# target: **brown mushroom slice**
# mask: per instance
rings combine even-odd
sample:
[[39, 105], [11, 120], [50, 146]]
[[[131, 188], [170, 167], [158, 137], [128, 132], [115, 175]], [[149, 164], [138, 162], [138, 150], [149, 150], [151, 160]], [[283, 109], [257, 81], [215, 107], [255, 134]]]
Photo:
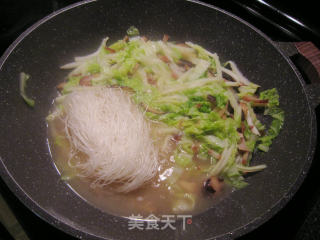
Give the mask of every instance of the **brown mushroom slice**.
[[220, 192], [222, 190], [223, 186], [223, 181], [221, 181], [217, 176], [213, 176], [209, 178], [204, 182], [204, 187], [205, 191], [209, 192], [210, 193]]

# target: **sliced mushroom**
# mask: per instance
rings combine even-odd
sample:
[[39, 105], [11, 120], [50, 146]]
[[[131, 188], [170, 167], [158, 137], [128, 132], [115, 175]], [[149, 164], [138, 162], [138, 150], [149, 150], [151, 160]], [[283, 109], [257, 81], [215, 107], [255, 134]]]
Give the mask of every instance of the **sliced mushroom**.
[[62, 91], [64, 87], [66, 84], [66, 82], [63, 82], [59, 84], [55, 87], [60, 91]]
[[213, 176], [209, 178], [204, 182], [204, 188], [207, 192], [211, 193], [220, 192], [222, 190], [223, 186], [223, 181], [218, 178], [219, 177]]

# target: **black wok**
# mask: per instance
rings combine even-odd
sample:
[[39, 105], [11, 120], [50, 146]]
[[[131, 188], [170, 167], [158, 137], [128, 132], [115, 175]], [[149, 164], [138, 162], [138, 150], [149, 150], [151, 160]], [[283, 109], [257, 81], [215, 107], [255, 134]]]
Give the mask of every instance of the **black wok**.
[[[312, 99], [309, 95], [313, 88], [306, 85], [285, 53], [274, 43], [263, 34], [237, 17], [214, 7], [198, 3], [179, 0], [173, 1], [159, 1], [139, 0], [133, 1], [115, 0], [101, 1], [80, 2], [54, 13], [35, 24], [20, 36], [9, 48], [0, 60], [0, 107], [1, 111], [0, 122], [1, 129], [0, 148], [0, 173], [3, 180], [22, 202], [36, 214], [54, 226], [76, 237], [90, 239], [231, 239], [247, 233], [265, 222], [282, 208], [297, 190], [306, 175], [312, 160], [316, 138], [316, 125]], [[92, 206], [78, 195], [61, 179], [48, 150], [46, 118], [56, 93], [55, 86], [62, 81], [67, 73], [58, 67], [72, 61], [74, 56], [85, 55], [94, 51], [105, 36], [110, 36], [110, 42], [122, 38], [125, 32], [131, 25], [136, 26], [142, 34], [152, 39], [160, 39], [166, 32], [174, 41], [191, 41], [197, 43], [214, 52], [218, 53], [222, 61], [234, 60], [245, 75], [251, 80], [261, 85], [263, 89], [276, 87], [279, 92], [286, 119], [283, 129], [267, 154], [255, 154], [254, 163], [266, 163], [269, 167], [264, 171], [247, 178], [249, 186], [241, 190], [233, 192], [220, 202], [206, 212], [192, 217], [192, 222], [183, 232], [181, 224], [176, 224], [177, 230], [128, 230], [128, 222], [126, 218], [110, 215]], [[28, 108], [19, 95], [18, 75], [23, 71], [32, 75], [28, 87], [28, 93], [36, 99], [35, 109]], [[290, 45], [282, 45], [282, 49], [291, 50]]]

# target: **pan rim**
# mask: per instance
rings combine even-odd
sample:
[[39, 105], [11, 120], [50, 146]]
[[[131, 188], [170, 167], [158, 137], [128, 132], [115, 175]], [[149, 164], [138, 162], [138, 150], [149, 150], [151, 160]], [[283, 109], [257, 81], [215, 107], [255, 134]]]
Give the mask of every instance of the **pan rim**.
[[[83, 231], [75, 227], [71, 227], [71, 226], [55, 217], [39, 206], [37, 202], [35, 201], [25, 192], [23, 190], [8, 170], [3, 161], [0, 155], [0, 176], [1, 178], [10, 190], [20, 201], [23, 204], [35, 215], [55, 228], [77, 238], [82, 238], [101, 239], [100, 237]], [[53, 12], [42, 18], [33, 24], [20, 34], [8, 47], [0, 58], [0, 72], [3, 66], [3, 65], [14, 49], [18, 46], [21, 41], [40, 26], [46, 22], [52, 19], [56, 16], [64, 12], [75, 8], [81, 6], [98, 1], [96, 0], [82, 0], [82, 1], [72, 4]]]
[[299, 189], [309, 171], [311, 164], [313, 160], [316, 146], [317, 134], [317, 128], [315, 111], [312, 107], [311, 103], [306, 90], [306, 85], [307, 85], [298, 69], [287, 55], [282, 51], [278, 47], [275, 42], [260, 30], [241, 18], [225, 10], [218, 8], [213, 5], [202, 2], [198, 0], [185, 0], [191, 2], [202, 5], [209, 8], [217, 10], [239, 21], [256, 32], [272, 45], [281, 55], [287, 62], [292, 69], [299, 80], [303, 91], [306, 97], [311, 118], [311, 132], [309, 142], [309, 146], [307, 158], [303, 167], [300, 172], [299, 176], [289, 189], [282, 197], [282, 198], [271, 207], [268, 212], [263, 214], [259, 217], [257, 217], [246, 224], [228, 233], [223, 234], [218, 236], [214, 238], [209, 238], [206, 240], [212, 239], [216, 239], [223, 240], [228, 239], [227, 236], [228, 234], [232, 238], [240, 237], [252, 231], [262, 225], [273, 217], [289, 202]]
[[[306, 85], [300, 73], [292, 62], [276, 45], [270, 38], [261, 31], [241, 18], [225, 10], [219, 8], [213, 5], [196, 0], [185, 0], [185, 1], [204, 6], [220, 12], [239, 21], [257, 33], [261, 36], [276, 49], [287, 62], [294, 72], [300, 82], [304, 95], [306, 96], [308, 108], [311, 117], [310, 122], [311, 127], [310, 128], [311, 133], [310, 135], [308, 153], [305, 162], [297, 179], [291, 185], [286, 193], [265, 213], [260, 216], [253, 219], [250, 222], [231, 231], [208, 239], [227, 239], [239, 237], [257, 228], [266, 222], [274, 216], [289, 202], [299, 189], [309, 171], [314, 155], [317, 136], [317, 129], [315, 112], [310, 103], [310, 100], [306, 92]], [[79, 238], [102, 239], [102, 237], [89, 233], [85, 232], [58, 219], [39, 206], [20, 186], [13, 177], [6, 167], [1, 157], [0, 158], [0, 176], [8, 187], [21, 202], [37, 216], [54, 227], [75, 237]], [[18, 37], [6, 50], [0, 58], [0, 70], [14, 49], [18, 46], [21, 41], [40, 26], [49, 20], [62, 13], [71, 9], [98, 1], [96, 0], [83, 0], [60, 9], [46, 16], [38, 21], [21, 33]]]

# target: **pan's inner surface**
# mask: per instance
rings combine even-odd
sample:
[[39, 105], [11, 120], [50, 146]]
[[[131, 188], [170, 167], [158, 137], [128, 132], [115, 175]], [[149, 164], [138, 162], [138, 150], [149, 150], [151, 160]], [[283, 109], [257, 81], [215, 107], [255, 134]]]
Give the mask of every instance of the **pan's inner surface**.
[[[93, 2], [81, 5], [59, 14], [45, 22], [24, 37], [5, 60], [0, 71], [1, 114], [2, 138], [0, 139], [1, 175], [18, 196], [33, 210], [48, 221], [68, 232], [78, 236], [93, 236], [110, 239], [154, 239], [155, 231], [159, 239], [167, 238], [206, 239], [232, 232], [266, 216], [270, 216], [270, 212], [277, 211], [277, 204], [288, 195], [310, 159], [312, 128], [312, 115], [301, 83], [285, 58], [261, 35], [240, 21], [220, 11], [190, 2], [180, 1], [134, 1], [129, 5], [124, 1], [111, 1]], [[222, 62], [231, 59], [235, 61], [248, 79], [261, 85], [263, 89], [276, 87], [279, 92], [286, 119], [282, 132], [274, 142], [270, 151], [266, 154], [256, 156], [255, 163], [267, 163], [268, 170], [248, 178], [249, 186], [244, 189], [232, 193], [206, 212], [193, 217], [192, 222], [184, 231], [179, 223], [176, 230], [168, 228], [160, 231], [128, 230], [128, 220], [108, 214], [94, 207], [81, 198], [62, 181], [54, 165], [48, 150], [46, 118], [56, 93], [55, 86], [62, 81], [66, 73], [58, 68], [63, 64], [72, 61], [74, 56], [84, 55], [95, 50], [103, 37], [109, 36], [111, 42], [120, 38], [130, 25], [135, 25], [142, 34], [154, 39], [160, 39], [165, 32], [177, 41], [191, 41], [199, 44], [213, 52], [217, 52], [221, 58]], [[31, 75], [28, 88], [30, 95], [35, 97], [36, 105], [34, 109], [28, 108], [19, 95], [18, 77], [21, 70]]]

